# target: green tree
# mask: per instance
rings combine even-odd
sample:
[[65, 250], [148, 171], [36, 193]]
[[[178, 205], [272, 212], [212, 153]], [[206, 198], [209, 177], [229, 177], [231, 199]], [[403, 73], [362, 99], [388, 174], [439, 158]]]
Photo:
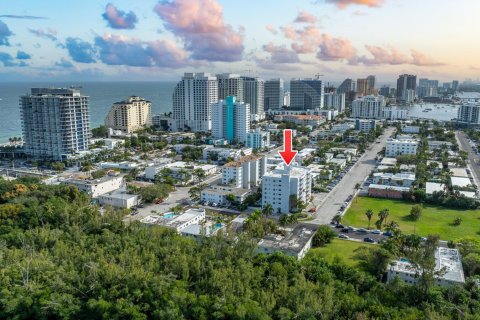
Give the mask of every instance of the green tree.
[[336, 233], [328, 226], [324, 225], [321, 225], [317, 230], [312, 241], [312, 245], [315, 247], [322, 247], [329, 243], [336, 237]]
[[416, 221], [421, 217], [422, 211], [422, 206], [420, 205], [413, 205], [410, 212], [410, 216], [412, 220]]

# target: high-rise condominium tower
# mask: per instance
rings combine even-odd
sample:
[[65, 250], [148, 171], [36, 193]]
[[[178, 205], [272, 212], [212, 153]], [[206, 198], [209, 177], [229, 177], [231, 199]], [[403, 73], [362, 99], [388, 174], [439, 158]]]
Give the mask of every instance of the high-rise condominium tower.
[[282, 79], [270, 79], [265, 82], [264, 93], [264, 110], [274, 109], [278, 109], [283, 106], [284, 92], [284, 84]]
[[320, 109], [323, 108], [324, 100], [324, 85], [322, 80], [316, 79], [292, 79], [290, 83], [290, 108], [296, 110]]
[[237, 102], [234, 96], [227, 96], [225, 100], [220, 100], [212, 106], [212, 135], [214, 138], [225, 139], [232, 143], [238, 142], [245, 143], [247, 135], [250, 131], [250, 106], [243, 102]]
[[259, 78], [253, 77], [242, 77], [243, 83], [243, 102], [244, 102], [250, 105], [250, 113], [259, 115], [264, 114], [264, 96], [265, 84], [264, 80]]
[[397, 80], [397, 92], [396, 90], [397, 97], [400, 101], [407, 102], [411, 102], [415, 99], [416, 89], [416, 82], [417, 76], [413, 75], [404, 74], [399, 76]]
[[126, 134], [129, 134], [152, 124], [151, 109], [151, 102], [136, 96], [132, 96], [127, 99], [113, 104], [105, 120], [105, 126], [114, 130], [119, 130]]
[[68, 158], [76, 152], [88, 150], [88, 140], [90, 136], [90, 124], [88, 102], [87, 96], [83, 96], [78, 88], [32, 88], [30, 93], [20, 97], [23, 135], [26, 154], [36, 159], [55, 160], [63, 160]]
[[212, 105], [218, 101], [218, 93], [217, 78], [207, 73], [185, 73], [182, 79], [177, 85], [174, 91], [173, 98], [173, 111], [174, 129], [178, 130], [197, 131], [207, 131], [211, 129], [211, 111]]

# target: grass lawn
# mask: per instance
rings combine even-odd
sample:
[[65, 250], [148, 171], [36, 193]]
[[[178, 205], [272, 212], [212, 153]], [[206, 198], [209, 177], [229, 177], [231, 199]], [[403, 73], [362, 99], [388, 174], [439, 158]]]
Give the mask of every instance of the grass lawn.
[[[424, 204], [422, 214], [419, 220], [415, 222], [409, 218], [410, 210], [413, 204], [400, 200], [384, 199], [365, 197], [356, 197], [342, 220], [342, 224], [351, 226], [367, 228], [368, 224], [368, 220], [364, 212], [371, 208], [374, 212], [371, 222], [371, 228], [375, 228], [374, 222], [378, 220], [377, 215], [379, 211], [386, 208], [389, 209], [389, 215], [386, 222], [394, 220], [400, 225], [400, 229], [405, 233], [414, 233], [415, 230], [418, 235], [425, 236], [429, 234], [439, 234], [442, 240], [455, 240], [463, 237], [480, 235], [480, 210], [459, 210]], [[455, 217], [459, 217], [463, 220], [460, 226], [454, 226], [453, 221]]]
[[354, 250], [362, 246], [373, 246], [373, 244], [364, 243], [360, 242], [345, 240], [340, 239], [336, 238], [329, 244], [324, 247], [316, 248], [310, 250], [309, 255], [318, 255], [323, 257], [329, 262], [333, 262], [334, 258], [338, 257], [346, 264], [350, 266], [358, 266], [358, 261], [353, 259], [354, 255], [355, 255]]

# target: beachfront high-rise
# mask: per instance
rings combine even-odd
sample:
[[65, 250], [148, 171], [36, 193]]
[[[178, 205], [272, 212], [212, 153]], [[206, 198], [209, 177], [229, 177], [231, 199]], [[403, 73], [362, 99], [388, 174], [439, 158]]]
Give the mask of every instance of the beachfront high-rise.
[[365, 96], [357, 99], [352, 102], [352, 106], [351, 117], [354, 118], [362, 118], [375, 119], [379, 119], [383, 117], [383, 111], [386, 105], [384, 97], [380, 95], [378, 96], [368, 95], [370, 96]]
[[244, 89], [243, 81], [242, 77], [238, 74], [226, 73], [221, 74], [216, 75], [218, 83], [218, 100], [225, 100], [227, 96], [232, 96], [236, 97], [237, 101], [243, 101]]
[[105, 122], [106, 129], [120, 130], [123, 134], [129, 134], [148, 126], [152, 126], [151, 102], [136, 96], [132, 96], [123, 101], [114, 103], [106, 117]]
[[292, 79], [290, 82], [290, 109], [297, 110], [305, 110], [322, 109], [324, 104], [324, 84], [322, 80], [318, 79]]
[[188, 131], [203, 132], [211, 130], [212, 105], [218, 101], [218, 93], [217, 78], [207, 73], [185, 73], [181, 80], [177, 85], [174, 91], [173, 98], [173, 118], [174, 130], [181, 131]]
[[25, 149], [25, 153], [32, 158], [46, 160], [62, 160], [67, 159], [76, 152], [84, 151], [88, 150], [88, 141], [90, 137], [90, 123], [88, 101], [88, 97], [81, 94], [79, 88], [32, 88], [31, 93], [20, 97], [23, 137]]
[[225, 100], [220, 100], [212, 106], [212, 137], [219, 139], [225, 139], [230, 143], [245, 143], [247, 135], [250, 131], [250, 106], [243, 102], [236, 102], [236, 98], [232, 96], [227, 96]]
[[279, 79], [272, 79], [265, 81], [264, 92], [264, 110], [275, 109], [279, 109], [283, 106], [284, 92], [284, 86], [283, 79], [277, 78]]

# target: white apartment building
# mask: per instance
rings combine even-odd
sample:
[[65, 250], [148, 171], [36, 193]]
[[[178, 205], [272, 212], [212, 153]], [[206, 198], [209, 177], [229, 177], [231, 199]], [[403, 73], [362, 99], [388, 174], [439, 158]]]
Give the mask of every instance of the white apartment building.
[[462, 104], [458, 110], [458, 122], [465, 125], [479, 125], [480, 123], [480, 103], [476, 102], [466, 102]]
[[246, 146], [253, 149], [264, 149], [264, 148], [269, 146], [270, 144], [270, 132], [266, 131], [262, 131], [259, 127], [254, 131], [252, 131], [247, 134], [246, 141]]
[[327, 109], [335, 109], [340, 113], [344, 112], [346, 103], [345, 93], [337, 94], [339, 93], [325, 93], [324, 96], [324, 108]]
[[376, 96], [372, 95], [368, 95], [355, 100], [352, 103], [352, 109], [351, 118], [364, 118], [379, 119], [383, 117], [383, 110], [385, 106], [385, 100], [383, 96], [379, 95]]
[[79, 89], [75, 88], [32, 88], [31, 93], [20, 97], [23, 139], [25, 153], [32, 158], [61, 161], [70, 157], [75, 153], [88, 150], [90, 134], [90, 123], [88, 101], [88, 97], [81, 94]]
[[351, 130], [355, 128], [355, 125], [347, 122], [347, 123], [336, 124], [332, 125], [331, 130], [329, 131], [333, 132], [338, 133], [336, 132], [342, 133], [346, 131]]
[[230, 162], [224, 165], [222, 169], [222, 184], [232, 186], [236, 188], [251, 189], [249, 188], [258, 186], [263, 176], [266, 172], [266, 158], [252, 155], [241, 158], [239, 161]]
[[158, 225], [170, 228], [180, 232], [184, 229], [191, 225], [199, 224], [206, 219], [206, 213], [205, 209], [201, 208], [193, 208], [189, 209], [183, 213], [178, 215], [171, 212], [167, 212], [160, 215], [153, 215], [143, 218], [140, 222], [151, 225]]
[[402, 132], [405, 133], [417, 134], [420, 133], [420, 126], [416, 126], [407, 125], [403, 126], [402, 127]]
[[116, 190], [121, 188], [124, 184], [124, 180], [122, 176], [106, 176], [100, 179], [91, 180], [73, 179], [67, 179], [61, 182], [64, 184], [75, 186], [81, 191], [86, 192], [90, 197], [95, 198], [99, 196]]
[[[435, 253], [435, 263], [436, 261], [435, 271], [443, 271], [443, 274], [435, 277], [436, 285], [447, 287], [453, 285], [463, 285], [465, 281], [460, 253], [458, 249], [453, 249], [442, 247], [438, 247]], [[390, 282], [397, 278], [409, 284], [417, 284], [422, 271], [418, 269], [406, 259], [401, 259], [390, 264], [387, 275], [387, 281]]]
[[228, 195], [233, 195], [235, 198], [235, 202], [242, 203], [251, 192], [249, 189], [237, 188], [226, 186], [222, 186], [219, 185], [211, 187], [202, 190], [200, 198], [202, 201], [224, 205], [230, 203], [227, 199]]
[[227, 158], [231, 158], [235, 160], [239, 160], [242, 157], [246, 156], [251, 155], [253, 151], [252, 148], [233, 149], [208, 146], [203, 149], [203, 160], [209, 160], [218, 161], [214, 159], [218, 159], [219, 161], [226, 160]]
[[136, 96], [132, 96], [123, 101], [114, 103], [106, 117], [105, 122], [105, 126], [114, 130], [119, 130], [126, 135], [134, 132], [147, 126], [152, 126], [151, 102]]
[[246, 143], [247, 135], [250, 131], [250, 105], [242, 102], [236, 102], [236, 98], [233, 96], [227, 96], [225, 100], [219, 100], [217, 103], [213, 104], [212, 111], [212, 136], [216, 139], [225, 139], [230, 143]]
[[113, 192], [98, 196], [98, 201], [100, 205], [109, 205], [116, 208], [126, 208], [128, 209], [139, 204], [139, 195], [130, 194], [123, 192]]
[[217, 78], [207, 73], [185, 73], [182, 79], [177, 85], [174, 91], [172, 100], [173, 106], [173, 123], [174, 131], [183, 131], [183, 130], [199, 132], [211, 130], [211, 116], [212, 105], [218, 101], [218, 95]]
[[388, 139], [386, 144], [385, 157], [395, 157], [401, 155], [416, 155], [419, 142], [413, 139], [401, 139], [403, 140], [395, 139]]
[[289, 213], [291, 208], [291, 196], [297, 196], [297, 199], [304, 201], [306, 203], [310, 202], [311, 194], [312, 175], [310, 170], [306, 168], [290, 166], [281, 166], [276, 169], [264, 175], [262, 179], [262, 206], [268, 204], [272, 205], [275, 214]]
[[384, 107], [382, 113], [382, 118], [389, 120], [395, 121], [396, 120], [406, 120], [408, 117], [408, 110], [404, 109], [398, 108], [395, 106], [390, 106], [388, 107]]
[[356, 119], [355, 126], [355, 130], [362, 132], [368, 133], [369, 132], [376, 129], [376, 121], [374, 120]]

